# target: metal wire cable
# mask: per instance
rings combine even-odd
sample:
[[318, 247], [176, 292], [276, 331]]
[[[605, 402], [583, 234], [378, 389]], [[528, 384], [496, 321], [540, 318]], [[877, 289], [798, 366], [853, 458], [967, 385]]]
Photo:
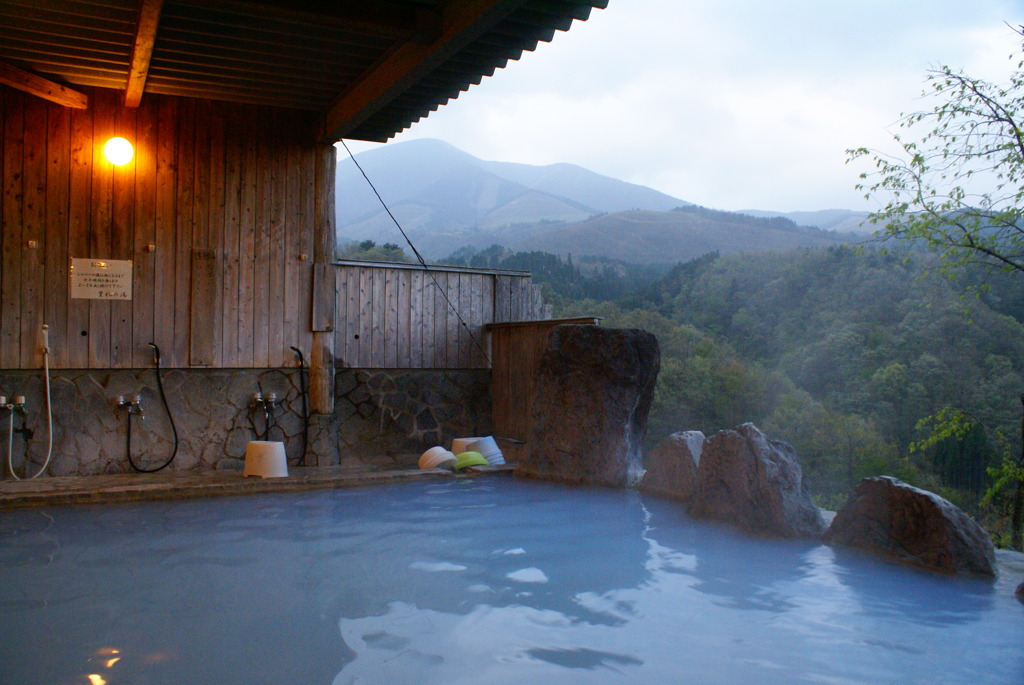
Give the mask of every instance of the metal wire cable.
[[340, 141], [350, 158], [362, 175], [388, 215], [400, 232], [424, 271], [429, 275], [434, 284], [442, 295], [450, 308], [455, 314], [460, 324], [466, 331], [470, 338], [481, 353], [488, 366], [492, 365], [491, 360], [485, 348], [469, 327], [461, 315], [457, 307], [448, 296], [445, 288], [441, 287], [432, 271], [384, 200], [345, 142], [345, 140]]

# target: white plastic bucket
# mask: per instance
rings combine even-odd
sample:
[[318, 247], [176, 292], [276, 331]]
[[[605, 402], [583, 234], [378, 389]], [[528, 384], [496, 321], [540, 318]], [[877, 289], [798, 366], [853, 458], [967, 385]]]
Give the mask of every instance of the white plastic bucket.
[[453, 439], [452, 444], [451, 452], [455, 455], [461, 454], [462, 452], [469, 451], [470, 449], [469, 445], [481, 439], [481, 437], [467, 437], [465, 438], [459, 438]]
[[283, 477], [288, 477], [286, 452], [283, 442], [275, 441], [251, 441], [247, 444], [242, 476], [256, 476], [264, 478]]
[[436, 446], [429, 449], [422, 454], [418, 463], [420, 469], [429, 469], [449, 466], [453, 466], [457, 462], [456, 455], [440, 446]]
[[490, 465], [500, 465], [505, 463], [502, 453], [495, 440], [492, 436], [487, 436], [478, 439], [468, 445], [466, 451], [471, 451], [478, 452], [487, 460]]

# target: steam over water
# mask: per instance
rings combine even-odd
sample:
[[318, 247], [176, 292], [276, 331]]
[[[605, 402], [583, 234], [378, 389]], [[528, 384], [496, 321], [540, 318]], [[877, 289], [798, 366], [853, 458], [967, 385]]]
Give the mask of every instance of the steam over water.
[[576, 489], [502, 478], [136, 505], [29, 510], [0, 514], [0, 683], [517, 683], [1024, 683], [1024, 607], [1011, 596], [1015, 577], [992, 582], [937, 577], [810, 542], [756, 540], [719, 526], [690, 520], [677, 503], [621, 491]]

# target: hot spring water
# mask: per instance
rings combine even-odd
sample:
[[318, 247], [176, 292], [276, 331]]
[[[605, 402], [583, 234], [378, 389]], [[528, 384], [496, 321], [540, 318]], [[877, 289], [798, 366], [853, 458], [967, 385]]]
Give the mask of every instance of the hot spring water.
[[0, 683], [109, 683], [517, 683], [1000, 683], [1024, 683], [1024, 607], [1012, 597], [1013, 578], [992, 582], [937, 577], [813, 543], [758, 540], [686, 517], [677, 503], [623, 491], [577, 489], [500, 478], [178, 502], [23, 510], [0, 515]]

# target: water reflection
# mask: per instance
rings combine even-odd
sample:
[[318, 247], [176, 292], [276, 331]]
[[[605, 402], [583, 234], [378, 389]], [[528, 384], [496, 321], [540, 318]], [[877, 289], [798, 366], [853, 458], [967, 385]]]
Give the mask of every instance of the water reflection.
[[769, 541], [750, 537], [724, 526], [708, 523], [683, 527], [658, 525], [658, 520], [678, 520], [678, 513], [665, 511], [675, 503], [648, 499], [654, 525], [647, 535], [661, 548], [671, 553], [688, 555], [695, 560], [691, 567], [682, 570], [670, 560], [665, 571], [684, 573], [693, 577], [692, 589], [715, 597], [717, 605], [734, 609], [784, 612], [798, 606], [778, 587], [804, 579], [813, 567], [806, 560], [806, 552], [817, 545], [794, 541]]
[[[818, 544], [758, 540], [709, 523], [689, 521], [677, 503], [620, 491], [578, 489], [501, 479], [477, 481], [189, 502], [17, 512], [0, 516], [0, 682], [37, 683], [81, 682], [88, 673], [116, 682], [321, 683], [376, 682], [473, 683], [773, 682], [799, 680], [879, 682], [962, 680], [1024, 682], [1019, 646], [1024, 634], [1020, 605], [983, 584], [930, 577]], [[117, 647], [117, 662], [99, 664], [100, 649]]]
[[990, 580], [951, 577], [881, 562], [857, 550], [837, 548], [835, 552], [835, 570], [837, 579], [852, 591], [865, 612], [894, 619], [907, 620], [931, 626], [976, 622], [991, 608], [996, 597], [994, 584]]

